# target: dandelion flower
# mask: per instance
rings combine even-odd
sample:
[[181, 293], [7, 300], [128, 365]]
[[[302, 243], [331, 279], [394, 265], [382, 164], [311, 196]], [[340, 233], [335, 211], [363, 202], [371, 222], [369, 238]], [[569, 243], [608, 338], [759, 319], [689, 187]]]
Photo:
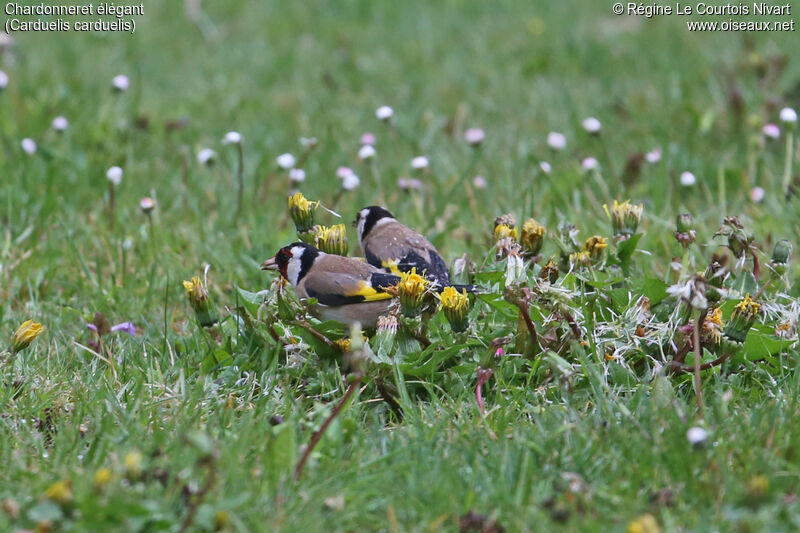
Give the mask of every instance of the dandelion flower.
[[688, 187], [696, 184], [696, 177], [691, 171], [685, 171], [680, 174], [680, 181], [681, 185]]
[[183, 285], [187, 292], [191, 306], [195, 312], [198, 321], [202, 327], [208, 327], [213, 325], [219, 320], [210, 300], [209, 294], [203, 282], [199, 277], [195, 276], [189, 281], [183, 281]]
[[55, 131], [60, 132], [64, 131], [68, 128], [69, 124], [67, 117], [62, 116], [58, 116], [53, 119], [52, 123], [52, 127]]
[[550, 148], [557, 151], [563, 150], [567, 144], [566, 136], [561, 133], [555, 132], [550, 132], [547, 136], [547, 143]]
[[314, 225], [314, 213], [320, 202], [311, 202], [300, 192], [298, 192], [288, 198], [288, 203], [291, 217], [295, 225], [297, 232], [302, 233], [309, 231]]
[[127, 75], [121, 74], [116, 76], [112, 80], [112, 87], [115, 91], [119, 92], [123, 92], [127, 91], [130, 85], [130, 81]]
[[288, 170], [294, 167], [296, 163], [295, 157], [290, 153], [285, 153], [278, 156], [276, 160], [279, 167], [285, 170]]
[[384, 105], [379, 107], [376, 111], [376, 116], [380, 121], [388, 122], [393, 116], [394, 112], [392, 108], [388, 106]]
[[123, 176], [123, 169], [118, 166], [112, 166], [107, 170], [106, 175], [107, 179], [115, 186], [120, 186]]
[[317, 248], [323, 252], [336, 255], [347, 256], [349, 249], [345, 224], [338, 224], [329, 227], [325, 226], [314, 226], [315, 234], [315, 243]]
[[587, 133], [592, 134], [597, 134], [600, 132], [602, 125], [599, 119], [592, 117], [588, 117], [582, 121], [582, 126]]
[[11, 351], [13, 353], [17, 353], [27, 348], [44, 330], [43, 325], [32, 320], [27, 320], [21, 324], [12, 336]]
[[374, 158], [376, 154], [375, 148], [370, 144], [364, 144], [359, 150], [358, 155], [359, 159], [364, 160], [368, 160]]
[[418, 316], [422, 310], [424, 302], [424, 298], [428, 285], [428, 280], [417, 273], [416, 268], [412, 268], [410, 272], [405, 272], [401, 274], [401, 279], [397, 286], [398, 295], [402, 312], [405, 316], [412, 317]]
[[29, 138], [23, 138], [20, 144], [23, 151], [28, 155], [34, 155], [37, 151], [37, 144], [33, 139]]
[[67, 504], [71, 502], [73, 498], [72, 486], [70, 480], [62, 480], [54, 483], [46, 490], [44, 496], [48, 499], [56, 502], [60, 504]]
[[621, 203], [615, 200], [611, 209], [604, 204], [604, 209], [611, 222], [614, 235], [627, 238], [634, 234], [640, 222], [643, 211], [643, 205], [637, 205], [631, 204], [629, 200]]
[[205, 148], [200, 150], [197, 154], [197, 160], [199, 164], [208, 166], [214, 163], [216, 156], [215, 151], [209, 148]]
[[416, 156], [411, 161], [411, 165], [412, 169], [417, 170], [422, 170], [426, 169], [429, 165], [429, 161], [427, 157], [423, 156]]
[[440, 296], [440, 306], [453, 332], [458, 333], [465, 331], [468, 327], [469, 298], [467, 297], [466, 290], [462, 289], [462, 292], [458, 292], [454, 287], [450, 286], [444, 288]]
[[540, 224], [534, 219], [530, 218], [524, 222], [521, 233], [520, 242], [524, 251], [532, 255], [537, 255], [541, 250], [546, 231], [545, 227]]

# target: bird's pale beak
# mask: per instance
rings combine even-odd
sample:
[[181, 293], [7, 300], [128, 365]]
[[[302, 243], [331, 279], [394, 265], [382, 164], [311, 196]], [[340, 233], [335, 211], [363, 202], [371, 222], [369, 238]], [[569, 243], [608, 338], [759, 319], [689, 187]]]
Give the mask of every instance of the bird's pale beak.
[[274, 256], [262, 263], [261, 268], [263, 270], [278, 270], [279, 268], [276, 260]]

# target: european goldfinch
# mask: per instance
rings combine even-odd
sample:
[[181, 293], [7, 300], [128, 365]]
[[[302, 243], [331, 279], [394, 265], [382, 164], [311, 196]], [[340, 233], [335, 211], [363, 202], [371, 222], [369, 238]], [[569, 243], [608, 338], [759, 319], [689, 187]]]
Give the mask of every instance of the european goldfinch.
[[393, 304], [392, 297], [384, 288], [395, 286], [400, 281], [399, 277], [385, 272], [360, 260], [331, 254], [327, 254], [308, 244], [296, 242], [279, 250], [276, 254], [261, 265], [262, 270], [278, 270], [283, 277], [292, 284], [300, 301], [313, 297], [318, 303], [308, 308], [311, 314], [323, 320], [333, 320], [347, 324], [359, 323], [366, 328], [375, 328], [378, 317], [387, 313]]
[[397, 221], [389, 211], [379, 206], [369, 206], [359, 211], [353, 225], [357, 228], [358, 237], [368, 263], [374, 266], [395, 274], [409, 272], [414, 268], [420, 273], [424, 272], [428, 279], [433, 282], [435, 290], [439, 291], [448, 286], [454, 286], [459, 290], [464, 289], [468, 292], [477, 292], [476, 286], [452, 285], [446, 263], [436, 249], [425, 237]]

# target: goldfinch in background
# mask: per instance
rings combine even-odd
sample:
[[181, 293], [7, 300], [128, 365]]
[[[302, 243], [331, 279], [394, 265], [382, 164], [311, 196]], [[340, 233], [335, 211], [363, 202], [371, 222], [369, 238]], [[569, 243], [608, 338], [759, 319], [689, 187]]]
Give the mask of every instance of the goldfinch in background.
[[262, 270], [278, 270], [281, 276], [291, 283], [299, 299], [315, 298], [319, 303], [308, 308], [311, 314], [322, 320], [333, 320], [350, 325], [357, 322], [366, 328], [375, 328], [379, 316], [386, 314], [394, 304], [392, 297], [384, 288], [396, 286], [400, 278], [357, 259], [324, 253], [313, 246], [300, 242], [296, 242], [279, 250], [276, 254], [261, 265]]
[[446, 263], [433, 245], [423, 236], [396, 220], [388, 210], [379, 206], [369, 206], [358, 212], [354, 225], [357, 229], [358, 237], [368, 263], [376, 267], [385, 269], [393, 273], [408, 272], [414, 267], [418, 273], [425, 272], [429, 279], [441, 288], [451, 285], [449, 272]]

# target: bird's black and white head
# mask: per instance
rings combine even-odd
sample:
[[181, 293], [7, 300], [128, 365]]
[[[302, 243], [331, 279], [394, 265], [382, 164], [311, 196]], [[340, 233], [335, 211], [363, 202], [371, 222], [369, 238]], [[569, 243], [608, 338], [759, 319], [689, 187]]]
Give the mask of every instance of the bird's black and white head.
[[296, 286], [310, 270], [316, 259], [322, 252], [313, 246], [300, 242], [296, 242], [288, 246], [282, 248], [271, 258], [264, 262], [261, 266], [262, 270], [278, 270], [282, 276], [294, 286]]
[[392, 214], [384, 208], [379, 206], [370, 206], [364, 208], [359, 211], [353, 225], [357, 228], [358, 237], [360, 244], [364, 240], [373, 229], [381, 225], [391, 222], [395, 220]]

